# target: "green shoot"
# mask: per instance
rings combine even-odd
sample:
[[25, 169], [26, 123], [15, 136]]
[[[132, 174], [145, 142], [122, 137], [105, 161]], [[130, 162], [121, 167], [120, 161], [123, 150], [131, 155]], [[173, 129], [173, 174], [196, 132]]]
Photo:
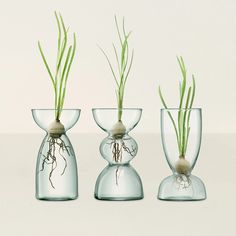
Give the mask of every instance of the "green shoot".
[[132, 66], [134, 53], [133, 49], [130, 58], [129, 50], [128, 39], [131, 33], [132, 32], [126, 33], [125, 26], [125, 22], [123, 17], [122, 28], [123, 29], [120, 29], [116, 16], [115, 17], [115, 23], [118, 36], [120, 43], [120, 53], [118, 53], [118, 51], [115, 45], [113, 43], [113, 48], [117, 65], [118, 69], [118, 73], [116, 73], [109, 58], [103, 49], [101, 47], [100, 49], [104, 55], [107, 61], [115, 81], [117, 87], [116, 92], [117, 103], [118, 111], [118, 121], [121, 121], [122, 117], [123, 102], [125, 89], [126, 82]]
[[72, 63], [75, 55], [76, 45], [76, 37], [74, 32], [73, 37], [73, 44], [67, 47], [68, 39], [68, 29], [66, 29], [63, 19], [59, 12], [59, 16], [55, 11], [55, 16], [58, 30], [57, 49], [56, 66], [54, 75], [47, 62], [46, 58], [42, 49], [41, 43], [38, 40], [38, 47], [45, 66], [49, 75], [51, 81], [53, 86], [55, 99], [54, 97], [55, 118], [58, 122], [60, 119], [61, 113], [64, 105], [65, 95], [66, 94], [67, 82]]
[[[189, 123], [190, 121], [191, 109], [194, 101], [195, 95], [195, 78], [193, 74], [192, 77], [192, 85], [188, 89], [186, 88], [187, 84], [187, 71], [182, 57], [177, 57], [178, 63], [181, 71], [182, 77], [179, 88], [180, 94], [180, 98], [178, 114], [178, 121], [177, 119], [178, 124], [176, 126], [176, 122], [173, 117], [170, 110], [167, 111], [167, 113], [170, 118], [174, 128], [180, 157], [185, 157], [187, 149], [189, 135], [190, 131], [190, 127]], [[165, 109], [169, 109], [168, 108], [162, 94], [160, 86], [159, 85], [159, 90], [158, 90], [161, 101]]]

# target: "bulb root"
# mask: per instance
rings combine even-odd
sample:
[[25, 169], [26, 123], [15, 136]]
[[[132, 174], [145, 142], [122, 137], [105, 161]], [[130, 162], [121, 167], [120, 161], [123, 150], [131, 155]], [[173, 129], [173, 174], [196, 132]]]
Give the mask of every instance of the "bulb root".
[[56, 156], [56, 149], [58, 149], [58, 152], [60, 156], [64, 161], [64, 167], [62, 172], [61, 175], [64, 175], [65, 171], [67, 167], [67, 161], [63, 153], [66, 152], [68, 155], [69, 156], [71, 155], [70, 150], [70, 146], [66, 145], [62, 138], [61, 137], [57, 138], [49, 136], [48, 140], [47, 140], [49, 147], [46, 155], [42, 154], [43, 159], [42, 161], [42, 165], [40, 171], [44, 171], [45, 167], [45, 163], [47, 165], [51, 165], [51, 169], [48, 177], [51, 187], [55, 189], [55, 187], [52, 181], [52, 177], [53, 173], [57, 167], [57, 164], [58, 156]]

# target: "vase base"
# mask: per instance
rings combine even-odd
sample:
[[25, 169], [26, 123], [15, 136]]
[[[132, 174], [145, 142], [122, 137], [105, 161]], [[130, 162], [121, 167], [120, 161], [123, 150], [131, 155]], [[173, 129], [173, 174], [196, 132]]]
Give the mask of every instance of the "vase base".
[[108, 165], [101, 173], [98, 178], [96, 182], [94, 197], [99, 200], [116, 201], [124, 201], [139, 200], [144, 198], [142, 183], [140, 178], [138, 174], [132, 166], [128, 165], [111, 165], [113, 166]]
[[48, 201], [70, 201], [75, 200], [79, 197], [72, 198], [66, 197], [68, 198], [51, 198], [41, 197], [43, 198], [36, 197], [37, 200]]
[[143, 196], [137, 197], [101, 197], [101, 196], [99, 197], [95, 195], [94, 194], [95, 199], [99, 200], [110, 201], [129, 201], [142, 200], [143, 198]]
[[171, 175], [164, 179], [161, 183], [159, 187], [158, 195], [158, 199], [162, 200], [171, 201], [196, 201], [205, 200], [207, 196], [206, 195], [206, 191], [205, 186], [201, 179], [193, 175], [188, 176], [182, 175]]
[[36, 199], [38, 200], [47, 201], [67, 201], [76, 200], [78, 197], [78, 195], [74, 196], [40, 196], [36, 195]]

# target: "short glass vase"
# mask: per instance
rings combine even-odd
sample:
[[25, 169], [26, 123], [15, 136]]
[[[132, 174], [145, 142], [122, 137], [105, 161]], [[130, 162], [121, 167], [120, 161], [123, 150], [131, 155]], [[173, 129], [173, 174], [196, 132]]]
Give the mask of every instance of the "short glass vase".
[[[130, 161], [136, 156], [138, 150], [138, 146], [136, 142], [128, 133], [137, 125], [140, 120], [142, 112], [142, 109], [136, 108], [131, 109], [127, 108], [120, 109], [112, 108], [97, 108], [92, 110], [94, 118], [98, 126], [103, 130], [109, 134], [100, 144], [100, 152], [102, 156], [108, 163], [108, 164], [98, 177], [96, 182], [94, 195], [96, 199], [103, 200], [121, 201], [134, 200], [138, 200], [143, 198], [143, 188], [141, 179], [135, 169], [130, 165]], [[122, 120], [118, 118], [122, 116]]]
[[[76, 158], [73, 147], [66, 133], [70, 129], [75, 125], [79, 118], [80, 114], [80, 109], [63, 109], [60, 117], [60, 121], [55, 121], [55, 117], [56, 109], [32, 109], [32, 114], [36, 124], [46, 132], [46, 134], [39, 149], [37, 160], [35, 178], [36, 198], [40, 200], [57, 201], [75, 200], [78, 196], [78, 179]], [[61, 131], [57, 132], [59, 128]]]
[[200, 108], [184, 109], [173, 108], [171, 109], [161, 109], [161, 136], [163, 148], [167, 162], [173, 173], [172, 175], [165, 178], [161, 183], [159, 187], [158, 196], [159, 200], [182, 201], [189, 201], [202, 200], [206, 199], [206, 191], [205, 186], [201, 179], [196, 176], [192, 175], [192, 171], [196, 163], [200, 151], [202, 132], [202, 113]]

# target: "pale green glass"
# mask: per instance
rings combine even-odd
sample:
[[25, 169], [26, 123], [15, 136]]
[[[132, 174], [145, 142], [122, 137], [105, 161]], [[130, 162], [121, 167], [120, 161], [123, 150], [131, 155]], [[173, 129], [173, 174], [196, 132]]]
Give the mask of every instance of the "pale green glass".
[[[36, 198], [40, 200], [59, 201], [72, 200], [78, 198], [78, 179], [76, 158], [74, 150], [72, 145], [66, 133], [62, 134], [61, 136], [56, 138], [52, 138], [48, 133], [48, 129], [49, 125], [55, 118], [55, 109], [33, 109], [32, 114], [35, 121], [39, 127], [46, 131], [46, 135], [42, 142], [38, 153], [35, 176]], [[60, 121], [64, 126], [66, 131], [73, 127], [78, 120], [80, 115], [80, 109], [63, 109], [61, 115]]]
[[[158, 198], [162, 200], [185, 201], [204, 200], [206, 197], [206, 191], [205, 186], [202, 180], [196, 176], [192, 175], [192, 171], [195, 165], [200, 151], [202, 132], [202, 113], [200, 108], [186, 109], [178, 109], [173, 108], [171, 109], [161, 109], [161, 136], [163, 147], [166, 159], [173, 173], [172, 175], [165, 178], [160, 184], [158, 194]], [[173, 122], [174, 121], [178, 130], [178, 115], [180, 111], [186, 113], [186, 117], [190, 117], [188, 124], [190, 129], [188, 138], [187, 147], [185, 158], [189, 165], [188, 171], [185, 173], [178, 173], [176, 163], [178, 162], [180, 154], [179, 153], [178, 144], [174, 127]], [[171, 121], [170, 114], [173, 119]]]
[[[102, 108], [100, 109], [93, 109], [93, 115], [96, 122], [101, 129], [108, 133], [108, 136], [104, 139], [100, 145], [100, 152], [102, 156], [108, 163], [107, 167], [99, 175], [96, 182], [94, 196], [100, 200], [110, 200], [117, 201], [134, 200], [143, 199], [143, 188], [141, 179], [135, 169], [130, 165], [130, 161], [136, 156], [138, 150], [138, 146], [136, 142], [129, 134], [129, 133], [138, 123], [141, 117], [142, 109], [128, 109]], [[112, 134], [112, 127], [117, 121], [117, 117], [118, 111], [122, 112], [122, 121], [126, 128], [125, 134], [119, 137], [114, 138]]]

